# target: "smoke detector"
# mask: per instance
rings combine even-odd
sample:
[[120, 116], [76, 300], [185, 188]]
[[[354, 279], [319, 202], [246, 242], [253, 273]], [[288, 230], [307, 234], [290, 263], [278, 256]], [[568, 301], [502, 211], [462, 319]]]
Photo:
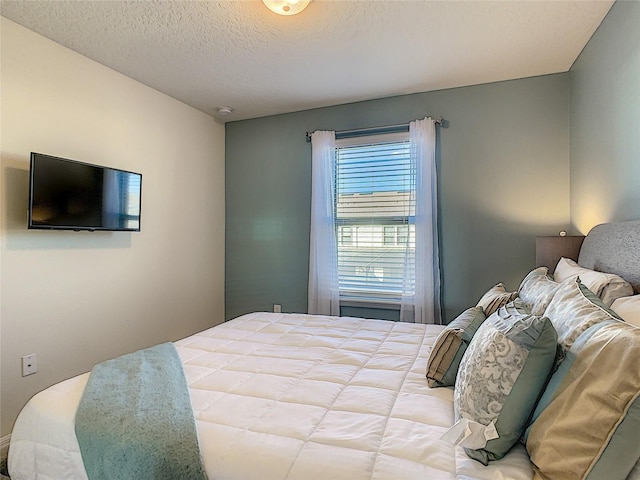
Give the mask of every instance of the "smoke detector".
[[226, 116], [232, 113], [233, 111], [234, 110], [230, 107], [226, 106], [220, 106], [222, 107], [217, 107], [217, 113], [222, 116]]

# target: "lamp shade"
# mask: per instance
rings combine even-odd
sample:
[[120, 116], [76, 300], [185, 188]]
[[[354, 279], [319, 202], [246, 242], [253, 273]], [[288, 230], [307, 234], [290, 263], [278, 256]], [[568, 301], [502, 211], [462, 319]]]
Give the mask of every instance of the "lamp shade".
[[272, 11], [277, 14], [287, 16], [294, 15], [301, 12], [307, 7], [311, 0], [262, 0], [265, 5]]
[[536, 238], [536, 267], [544, 266], [548, 268], [550, 273], [554, 271], [560, 258], [565, 257], [577, 261], [581, 246], [585, 237], [583, 236], [542, 236]]

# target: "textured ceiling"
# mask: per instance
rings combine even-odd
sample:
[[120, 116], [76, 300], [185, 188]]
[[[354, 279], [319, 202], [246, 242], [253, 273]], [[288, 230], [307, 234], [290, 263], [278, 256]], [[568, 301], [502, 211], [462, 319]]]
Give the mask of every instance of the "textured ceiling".
[[567, 71], [610, 8], [614, 0], [468, 1], [313, 1], [305, 11], [289, 18], [273, 14], [259, 1], [82, 1], [5, 1], [0, 2], [0, 14], [86, 56], [216, 117], [216, 106], [233, 106], [234, 112], [222, 120], [238, 120], [371, 99]]

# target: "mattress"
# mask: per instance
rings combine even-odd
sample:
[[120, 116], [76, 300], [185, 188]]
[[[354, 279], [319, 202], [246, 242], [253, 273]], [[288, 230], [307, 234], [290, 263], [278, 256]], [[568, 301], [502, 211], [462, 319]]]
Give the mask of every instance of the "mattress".
[[[175, 342], [187, 379], [205, 468], [210, 479], [349, 479], [454, 479], [529, 480], [534, 475], [523, 445], [516, 445], [505, 458], [486, 467], [467, 457], [463, 450], [439, 439], [454, 422], [453, 393], [452, 388], [428, 388], [424, 372], [431, 346], [443, 327], [372, 320], [291, 314], [252, 313]], [[84, 374], [56, 385], [34, 396], [19, 415], [12, 434], [9, 463], [12, 479], [87, 479], [74, 431], [74, 415], [89, 375]]]

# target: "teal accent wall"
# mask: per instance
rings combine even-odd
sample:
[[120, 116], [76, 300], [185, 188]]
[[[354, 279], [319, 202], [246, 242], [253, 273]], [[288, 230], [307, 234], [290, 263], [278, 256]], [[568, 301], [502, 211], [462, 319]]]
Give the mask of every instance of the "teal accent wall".
[[[320, 129], [338, 130], [403, 123], [430, 115], [442, 115], [447, 123], [437, 129], [437, 163], [439, 174], [440, 253], [441, 257], [444, 318], [448, 321], [476, 302], [485, 291], [499, 281], [514, 290], [524, 275], [535, 265], [535, 236], [554, 234], [570, 225], [569, 194], [568, 74], [559, 74], [388, 98], [235, 122], [226, 123], [226, 319], [248, 312], [272, 309], [274, 303], [281, 304], [284, 312], [307, 312], [307, 300], [311, 175], [311, 149], [304, 132]], [[347, 308], [342, 314], [389, 318], [393, 312]]]
[[577, 231], [586, 233], [595, 225], [606, 222], [640, 219], [640, 1], [627, 1], [617, 0], [570, 70], [570, 87], [571, 211], [572, 223]]

